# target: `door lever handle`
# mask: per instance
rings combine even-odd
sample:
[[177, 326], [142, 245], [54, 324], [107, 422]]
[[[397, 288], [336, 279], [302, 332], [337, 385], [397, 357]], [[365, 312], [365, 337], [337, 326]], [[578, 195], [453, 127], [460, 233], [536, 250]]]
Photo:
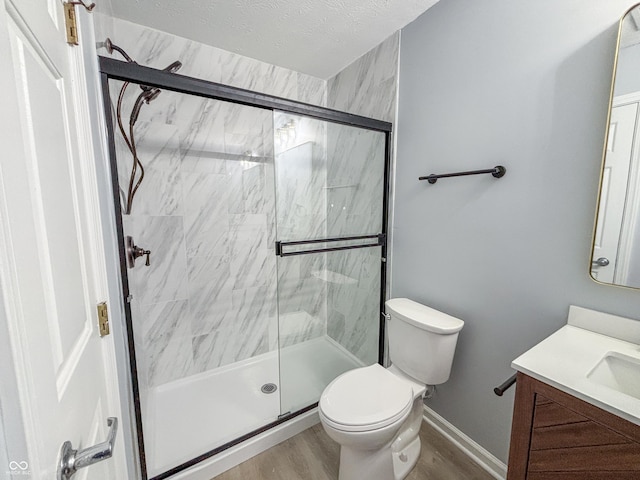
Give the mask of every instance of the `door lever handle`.
[[107, 424], [110, 428], [106, 441], [79, 451], [72, 448], [71, 441], [65, 441], [61, 447], [56, 480], [69, 480], [75, 474], [78, 469], [86, 467], [111, 457], [113, 453], [114, 444], [118, 427], [118, 419], [110, 416], [107, 420]]

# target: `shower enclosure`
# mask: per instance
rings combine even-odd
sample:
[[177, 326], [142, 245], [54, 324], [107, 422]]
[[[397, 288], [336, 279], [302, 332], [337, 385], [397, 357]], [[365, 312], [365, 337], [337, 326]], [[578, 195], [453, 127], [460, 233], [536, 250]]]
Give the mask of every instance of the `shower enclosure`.
[[325, 386], [345, 370], [382, 361], [384, 341], [383, 307], [385, 287], [386, 227], [391, 127], [388, 123], [287, 100], [110, 59], [100, 58], [105, 106], [109, 125], [112, 179], [121, 256], [121, 266], [139, 450], [144, 478], [163, 479], [315, 407]]

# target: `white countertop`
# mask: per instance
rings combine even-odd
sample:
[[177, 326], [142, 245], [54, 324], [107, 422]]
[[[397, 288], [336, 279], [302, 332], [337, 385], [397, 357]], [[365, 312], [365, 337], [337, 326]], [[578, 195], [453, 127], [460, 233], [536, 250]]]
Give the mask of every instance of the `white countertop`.
[[618, 352], [640, 360], [640, 345], [615, 338], [571, 325], [566, 325], [556, 332], [511, 362], [513, 368], [534, 378], [636, 424], [640, 425], [640, 400], [592, 381], [587, 376], [603, 357], [610, 352]]

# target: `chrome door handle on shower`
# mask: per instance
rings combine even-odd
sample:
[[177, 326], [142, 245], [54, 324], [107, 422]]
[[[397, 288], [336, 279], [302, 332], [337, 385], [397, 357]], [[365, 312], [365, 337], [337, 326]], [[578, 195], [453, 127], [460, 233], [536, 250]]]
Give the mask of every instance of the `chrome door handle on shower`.
[[595, 266], [607, 267], [610, 263], [609, 259], [608, 259], [604, 257], [601, 257], [596, 260], [592, 261], [592, 265]]
[[128, 268], [134, 268], [135, 264], [135, 260], [139, 257], [146, 255], [146, 260], [145, 265], [150, 267], [150, 250], [146, 250], [142, 248], [135, 245], [132, 236], [126, 236], [125, 247], [126, 252], [127, 264]]
[[73, 449], [70, 441], [65, 441], [61, 447], [56, 480], [68, 480], [75, 474], [78, 469], [86, 467], [111, 457], [113, 453], [114, 444], [118, 426], [118, 421], [116, 417], [109, 417], [106, 422], [110, 428], [108, 436], [106, 441], [79, 451]]

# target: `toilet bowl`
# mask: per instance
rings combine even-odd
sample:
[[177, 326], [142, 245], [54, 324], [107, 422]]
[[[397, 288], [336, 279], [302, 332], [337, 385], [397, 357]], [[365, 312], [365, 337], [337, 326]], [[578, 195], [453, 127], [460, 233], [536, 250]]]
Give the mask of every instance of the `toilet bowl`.
[[[404, 378], [379, 365], [374, 365], [349, 371], [334, 380], [324, 391], [319, 404], [319, 413], [322, 424], [329, 437], [341, 445], [340, 469], [339, 480], [369, 479], [374, 480], [401, 480], [417, 462], [420, 450], [419, 438], [409, 433], [418, 432], [422, 416], [422, 398], [426, 387]], [[398, 476], [395, 471], [407, 470], [403, 476]], [[400, 441], [409, 436], [414, 443]], [[399, 468], [394, 469], [394, 456]]]
[[341, 445], [339, 480], [403, 480], [417, 463], [420, 453], [419, 431], [423, 413], [423, 397], [427, 385], [442, 383], [448, 379], [458, 334], [464, 323], [460, 320], [407, 299], [391, 299], [386, 304], [390, 315], [389, 332], [390, 358], [394, 364], [387, 369], [377, 364], [348, 371], [335, 379], [324, 390], [319, 403], [319, 414], [322, 425], [329, 436]]

